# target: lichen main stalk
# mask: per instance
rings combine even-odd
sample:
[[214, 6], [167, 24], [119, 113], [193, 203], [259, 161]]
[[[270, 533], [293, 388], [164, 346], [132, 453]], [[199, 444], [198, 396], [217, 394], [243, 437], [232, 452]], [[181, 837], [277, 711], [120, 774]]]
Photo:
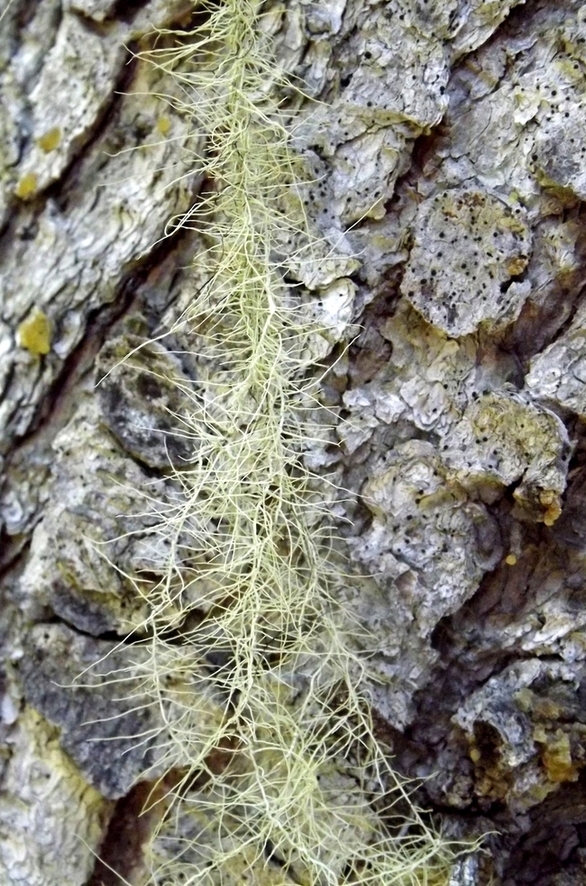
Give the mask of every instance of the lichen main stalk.
[[315, 495], [317, 481], [303, 466], [303, 450], [319, 423], [319, 384], [310, 376], [303, 356], [310, 334], [299, 291], [284, 282], [282, 269], [296, 249], [311, 255], [313, 237], [298, 190], [304, 186], [302, 164], [291, 148], [291, 122], [279, 96], [293, 89], [276, 67], [270, 37], [263, 27], [263, 4], [252, 0], [226, 0], [198, 4], [196, 29], [164, 34], [148, 58], [175, 83], [172, 106], [192, 119], [195, 132], [205, 134], [206, 156], [193, 155], [204, 181], [202, 195], [191, 211], [171, 224], [194, 227], [206, 248], [194, 259], [205, 282], [169, 333], [184, 342], [202, 370], [196, 382], [174, 379], [189, 407], [176, 418], [176, 434], [189, 441], [192, 456], [171, 468], [176, 495], [153, 499], [161, 542], [168, 552], [165, 575], [146, 589], [143, 579], [136, 584], [151, 609], [143, 630], [150, 656], [136, 669], [165, 722], [158, 755], [177, 775], [165, 799], [167, 811], [149, 849], [152, 884], [272, 883], [335, 884], [447, 883], [450, 851], [425, 824], [375, 738], [367, 699], [359, 684], [364, 667], [344, 634], [348, 619], [336, 602], [335, 584], [349, 579], [337, 573], [329, 554], [326, 508]]

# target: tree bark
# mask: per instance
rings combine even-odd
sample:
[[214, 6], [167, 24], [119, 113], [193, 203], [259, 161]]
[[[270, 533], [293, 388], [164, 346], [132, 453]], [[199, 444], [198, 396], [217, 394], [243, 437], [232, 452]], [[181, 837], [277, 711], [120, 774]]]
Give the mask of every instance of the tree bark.
[[[309, 344], [325, 404], [338, 416], [335, 445], [308, 444], [307, 462], [348, 491], [333, 509], [352, 576], [341, 594], [369, 638], [368, 672], [378, 728], [392, 745], [397, 767], [409, 777], [423, 778], [422, 802], [457, 839], [487, 833], [484, 853], [473, 853], [456, 865], [453, 884], [586, 884], [586, 493], [586, 311], [582, 292], [586, 253], [582, 202], [586, 197], [586, 19], [578, 0], [475, 0], [275, 1], [265, 6], [281, 68], [301, 83], [307, 99], [297, 102], [295, 143], [317, 175], [307, 194], [307, 213], [331, 250], [331, 260], [287, 269], [321, 330]], [[140, 814], [157, 778], [174, 779], [159, 763], [155, 742], [135, 743], [153, 727], [153, 710], [140, 708], [140, 684], [122, 700], [106, 677], [131, 654], [121, 640], [146, 614], [127, 577], [143, 568], [155, 572], [166, 551], [145, 551], [153, 526], [138, 517], [153, 480], [164, 478], [169, 460], [186, 457], [180, 440], [166, 437], [179, 394], [165, 379], [197, 370], [173, 354], [173, 342], [152, 343], [127, 364], [118, 362], [142, 342], [169, 327], [198, 285], [198, 233], [168, 228], [191, 207], [203, 185], [194, 156], [205, 147], [194, 122], [174, 110], [171, 84], [136, 52], [153, 46], [153, 28], [189, 27], [193, 6], [189, 0], [11, 0], [0, 19], [0, 228], [0, 371], [2, 648], [0, 881], [8, 886], [98, 886], [118, 882], [110, 867], [135, 886], [145, 882], [143, 846], [158, 813]]]

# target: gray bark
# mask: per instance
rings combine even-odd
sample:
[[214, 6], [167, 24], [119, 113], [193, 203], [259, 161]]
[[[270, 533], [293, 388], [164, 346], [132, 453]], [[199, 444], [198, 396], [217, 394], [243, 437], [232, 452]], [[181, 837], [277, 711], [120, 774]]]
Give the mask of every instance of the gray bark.
[[[456, 838], [490, 832], [485, 850], [458, 864], [453, 883], [586, 884], [586, 608], [586, 501], [585, 497], [586, 325], [583, 284], [586, 250], [582, 202], [586, 197], [586, 17], [579, 1], [390, 0], [291, 1], [269, 3], [279, 62], [322, 104], [300, 103], [296, 141], [320, 179], [307, 193], [308, 213], [332, 249], [331, 261], [289, 267], [321, 332], [308, 344], [315, 363], [329, 365], [322, 398], [340, 417], [335, 447], [311, 445], [306, 461], [350, 491], [334, 509], [354, 574], [342, 593], [373, 644], [368, 664], [377, 719], [406, 775], [425, 778], [421, 798]], [[140, 848], [158, 813], [139, 816], [151, 780], [166, 774], [153, 739], [139, 746], [130, 738], [153, 727], [153, 712], [139, 709], [140, 684], [122, 701], [107, 680], [113, 659], [139, 654], [117, 644], [146, 614], [126, 576], [161, 570], [167, 552], [154, 546], [154, 518], [144, 517], [144, 497], [172, 460], [184, 457], [181, 441], [164, 436], [181, 397], [164, 377], [197, 373], [168, 340], [143, 349], [96, 385], [138, 343], [168, 327], [198, 286], [198, 236], [187, 230], [165, 236], [169, 221], [188, 210], [202, 184], [191, 157], [201, 143], [190, 122], [155, 96], [172, 88], [153, 67], [130, 53], [152, 44], [152, 28], [186, 25], [192, 3], [182, 0], [121, 3], [113, 0], [12, 0], [0, 22], [1, 115], [0, 122], [0, 406], [2, 543], [0, 881], [8, 886], [76, 886], [115, 882], [96, 852], [136, 886], [145, 878]], [[161, 384], [154, 385], [148, 367], [160, 367]]]

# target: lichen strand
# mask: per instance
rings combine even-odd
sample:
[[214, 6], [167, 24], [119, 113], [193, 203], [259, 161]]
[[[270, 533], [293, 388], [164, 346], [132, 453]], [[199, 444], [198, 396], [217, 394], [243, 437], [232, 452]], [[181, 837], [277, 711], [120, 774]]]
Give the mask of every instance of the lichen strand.
[[[283, 285], [278, 265], [282, 244], [296, 242], [298, 264], [316, 258], [297, 188], [301, 166], [290, 151], [287, 118], [279, 98], [280, 81], [256, 0], [229, 0], [197, 6], [208, 18], [199, 29], [172, 36], [180, 45], [160, 45], [147, 56], [160, 72], [184, 88], [184, 99], [172, 103], [206, 134], [207, 156], [196, 160], [211, 188], [177, 224], [197, 228], [207, 245], [196, 264], [206, 279], [167, 335], [198, 364], [198, 378], [188, 382], [173, 370], [165, 378], [187, 403], [176, 416], [176, 429], [163, 429], [191, 447], [167, 469], [180, 495], [167, 496], [163, 484], [154, 484], [150, 501], [160, 513], [159, 546], [168, 552], [165, 574], [148, 589], [136, 583], [151, 610], [144, 625], [150, 664], [140, 669], [142, 687], [166, 714], [159, 747], [166, 767], [182, 772], [167, 815], [148, 851], [153, 884], [226, 884], [253, 876], [256, 882], [346, 883], [445, 883], [449, 874], [448, 849], [427, 827], [375, 740], [366, 696], [360, 687], [363, 666], [340, 628], [347, 616], [335, 602], [336, 583], [345, 581], [328, 560], [324, 509], [301, 459], [308, 437], [322, 424], [317, 385], [303, 381], [308, 339], [315, 334], [296, 290]], [[209, 681], [214, 697], [222, 700], [224, 717], [211, 737], [186, 698], [184, 709], [170, 703], [169, 687], [179, 673], [192, 692]], [[406, 809], [401, 828], [391, 835], [383, 820], [399, 800]], [[160, 353], [149, 374], [153, 385], [164, 372]], [[200, 663], [205, 661], [208, 674], [202, 681]]]

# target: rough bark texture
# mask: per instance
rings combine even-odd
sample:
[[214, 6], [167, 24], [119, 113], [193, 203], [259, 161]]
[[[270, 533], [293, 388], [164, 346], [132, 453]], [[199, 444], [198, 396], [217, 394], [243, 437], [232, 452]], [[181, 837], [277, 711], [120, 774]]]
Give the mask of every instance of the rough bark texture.
[[[344, 591], [357, 617], [372, 634], [372, 690], [381, 729], [393, 740], [399, 769], [426, 779], [423, 798], [455, 836], [487, 832], [487, 854], [470, 856], [455, 872], [455, 884], [586, 884], [586, 308], [582, 293], [586, 251], [582, 201], [586, 198], [586, 16], [578, 0], [466, 0], [290, 0], [268, 4], [280, 61], [321, 104], [300, 107], [297, 143], [320, 179], [307, 193], [308, 212], [339, 258], [290, 270], [324, 331], [312, 343], [316, 359], [331, 364], [323, 399], [340, 417], [338, 446], [311, 449], [311, 466], [330, 471], [351, 494], [335, 507], [356, 574]], [[201, 187], [192, 157], [199, 144], [194, 125], [153, 96], [172, 87], [129, 51], [150, 45], [152, 28], [189, 23], [188, 0], [13, 0], [0, 23], [0, 222], [1, 226], [0, 405], [2, 543], [0, 881], [7, 886], [77, 886], [115, 882], [95, 852], [135, 884], [142, 883], [141, 840], [150, 828], [149, 816], [137, 817], [149, 789], [140, 778], [158, 776], [156, 746], [127, 739], [149, 731], [152, 716], [105, 684], [112, 661], [76, 678], [113, 648], [145, 614], [126, 575], [156, 574], [167, 552], [146, 550], [154, 521], [141, 513], [150, 482], [184, 454], [179, 441], [167, 446], [169, 415], [180, 410], [177, 389], [154, 383], [141, 360], [193, 378], [197, 367], [179, 359], [168, 341], [142, 350], [96, 389], [95, 383], [139, 342], [169, 325], [197, 284], [197, 237], [188, 231], [164, 237], [169, 221], [189, 208]]]

